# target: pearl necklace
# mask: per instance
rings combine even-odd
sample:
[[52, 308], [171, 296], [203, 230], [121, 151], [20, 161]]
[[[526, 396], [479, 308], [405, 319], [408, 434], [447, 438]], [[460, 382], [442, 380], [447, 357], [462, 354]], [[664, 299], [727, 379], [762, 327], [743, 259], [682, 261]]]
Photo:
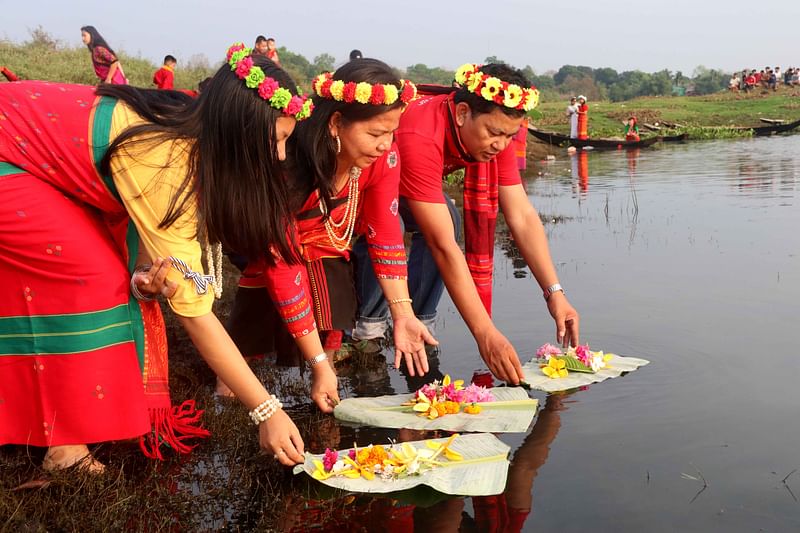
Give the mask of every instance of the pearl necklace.
[[[361, 174], [361, 169], [357, 167], [352, 167], [349, 172], [348, 191], [348, 197], [343, 216], [338, 223], [333, 221], [331, 216], [327, 216], [324, 224], [328, 236], [331, 243], [335, 249], [341, 252], [349, 248], [353, 233], [357, 217], [359, 190], [359, 178]], [[324, 202], [320, 201], [320, 208], [324, 218], [328, 214]], [[343, 233], [339, 234], [336, 231], [343, 227], [345, 228]]]

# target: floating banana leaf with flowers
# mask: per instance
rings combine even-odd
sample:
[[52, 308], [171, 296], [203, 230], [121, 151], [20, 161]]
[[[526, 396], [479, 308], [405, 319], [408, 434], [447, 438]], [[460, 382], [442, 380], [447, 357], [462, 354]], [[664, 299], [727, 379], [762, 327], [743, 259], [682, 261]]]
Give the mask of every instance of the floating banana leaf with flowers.
[[408, 489], [424, 484], [446, 494], [471, 496], [499, 494], [504, 490], [507, 476], [509, 447], [491, 434], [484, 433], [465, 435], [455, 434], [448, 438], [368, 446], [336, 451], [328, 450], [322, 455], [307, 454], [304, 464], [295, 466], [294, 473], [304, 472], [325, 485], [354, 492], [385, 493]]
[[410, 394], [345, 399], [335, 407], [334, 414], [337, 419], [358, 424], [389, 428], [404, 428], [426, 430], [441, 430], [465, 432], [526, 432], [537, 412], [538, 400], [529, 398], [526, 391], [518, 387], [508, 387], [488, 388], [471, 385], [464, 387], [462, 381], [453, 381], [446, 375], [441, 382], [435, 381]]
[[563, 351], [555, 346], [546, 343], [538, 349], [534, 358], [523, 366], [524, 381], [530, 388], [550, 392], [564, 391], [621, 376], [649, 363], [647, 360], [590, 350], [588, 345], [583, 345]]

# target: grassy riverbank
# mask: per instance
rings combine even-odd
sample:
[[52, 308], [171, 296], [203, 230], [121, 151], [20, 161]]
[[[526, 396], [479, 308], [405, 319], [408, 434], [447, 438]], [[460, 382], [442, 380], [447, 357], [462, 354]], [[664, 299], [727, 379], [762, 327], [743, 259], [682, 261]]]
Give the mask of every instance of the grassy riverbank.
[[[589, 102], [589, 137], [620, 137], [624, 130], [623, 121], [633, 114], [638, 118], [641, 132], [646, 135], [647, 131], [641, 123], [660, 124], [664, 121], [685, 125], [691, 136], [700, 136], [702, 132], [694, 130], [703, 127], [719, 127], [713, 137], [725, 136], [725, 128], [741, 126], [752, 127], [765, 125], [759, 118], [794, 120], [800, 117], [800, 89], [782, 87], [777, 92], [756, 90], [750, 93], [719, 93], [707, 96], [673, 97], [646, 97], [615, 103], [606, 101]], [[532, 125], [544, 130], [568, 133], [569, 127], [565, 112], [568, 102], [543, 102], [533, 113]]]

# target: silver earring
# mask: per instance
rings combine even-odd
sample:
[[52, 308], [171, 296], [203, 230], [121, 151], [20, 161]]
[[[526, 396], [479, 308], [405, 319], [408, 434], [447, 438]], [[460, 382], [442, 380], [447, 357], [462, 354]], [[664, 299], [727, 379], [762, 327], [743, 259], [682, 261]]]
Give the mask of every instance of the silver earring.
[[338, 155], [341, 151], [341, 143], [340, 139], [338, 135], [335, 135], [336, 147], [336, 152]]

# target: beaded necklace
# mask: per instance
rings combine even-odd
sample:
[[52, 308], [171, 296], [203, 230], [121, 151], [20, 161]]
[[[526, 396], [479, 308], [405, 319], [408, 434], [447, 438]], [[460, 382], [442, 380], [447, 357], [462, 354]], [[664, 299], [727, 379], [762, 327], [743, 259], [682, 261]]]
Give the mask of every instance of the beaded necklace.
[[[342, 219], [338, 222], [333, 221], [332, 216], [327, 216], [328, 214], [324, 202], [320, 201], [320, 208], [324, 217], [326, 218], [324, 225], [328, 236], [331, 243], [335, 249], [341, 252], [348, 249], [351, 241], [357, 216], [359, 191], [359, 178], [361, 174], [361, 169], [357, 167], [352, 167], [349, 172], [348, 189], [348, 197], [344, 212]], [[341, 234], [337, 231], [344, 227], [344, 231]]]

